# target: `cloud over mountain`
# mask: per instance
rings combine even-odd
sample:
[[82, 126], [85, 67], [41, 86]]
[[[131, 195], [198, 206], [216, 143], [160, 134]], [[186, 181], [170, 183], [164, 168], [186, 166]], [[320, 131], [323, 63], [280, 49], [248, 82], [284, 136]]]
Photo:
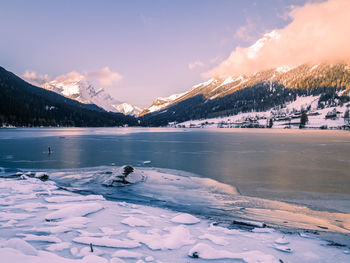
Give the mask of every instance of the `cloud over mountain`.
[[120, 74], [116, 72], [112, 72], [109, 68], [110, 67], [105, 67], [103, 68], [98, 70], [87, 72], [85, 74], [86, 78], [91, 81], [95, 80], [99, 82], [100, 85], [105, 86], [111, 86], [118, 83], [123, 78]]
[[[75, 81], [77, 82], [85, 80], [97, 85], [98, 86], [112, 86], [117, 84], [123, 78], [121, 74], [111, 71], [108, 66], [100, 69], [92, 71], [86, 71], [81, 73], [74, 71], [61, 75], [56, 77], [55, 80], [59, 82], [70, 81]], [[43, 75], [39, 74], [34, 71], [27, 70], [22, 77], [29, 82], [35, 85], [41, 86], [51, 80], [48, 74]]]
[[188, 66], [189, 69], [192, 70], [196, 68], [204, 66], [204, 63], [201, 61], [194, 61], [196, 62], [189, 63]]
[[225, 77], [233, 75], [248, 74], [271, 68], [275, 68], [284, 65], [295, 66], [305, 63], [317, 63], [324, 62], [333, 63], [341, 61], [350, 61], [350, 17], [349, 13], [350, 7], [350, 0], [329, 0], [325, 2], [309, 3], [301, 7], [294, 7], [289, 14], [293, 21], [283, 28], [275, 30], [265, 35], [253, 45], [249, 47], [238, 47], [231, 52], [230, 56], [219, 65], [208, 72], [203, 73], [203, 77], [209, 77], [218, 76]]
[[44, 75], [38, 74], [34, 71], [26, 70], [23, 76], [24, 79], [30, 83], [34, 85], [40, 86], [45, 83], [49, 81], [50, 81], [49, 75], [45, 74]]

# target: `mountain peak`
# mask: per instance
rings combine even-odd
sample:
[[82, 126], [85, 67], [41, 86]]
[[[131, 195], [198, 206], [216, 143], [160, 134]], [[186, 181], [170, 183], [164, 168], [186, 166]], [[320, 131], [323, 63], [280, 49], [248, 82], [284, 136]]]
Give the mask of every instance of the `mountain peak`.
[[249, 47], [247, 56], [248, 56], [249, 59], [254, 59], [259, 51], [267, 42], [281, 38], [280, 37], [280, 35], [276, 30], [272, 31], [263, 35], [263, 37], [256, 41], [253, 45]]
[[71, 73], [57, 77], [56, 79], [45, 83], [40, 86], [47, 90], [53, 91], [64, 96], [78, 101], [85, 104], [94, 104], [102, 108], [107, 111], [114, 112], [120, 112], [124, 114], [131, 115], [137, 115], [142, 111], [137, 107], [132, 105], [115, 99], [107, 92], [103, 88], [97, 89], [79, 73], [71, 72]]
[[117, 111], [126, 115], [131, 115], [136, 116], [140, 114], [142, 110], [142, 109], [136, 106], [130, 105], [132, 104], [126, 103], [125, 102], [118, 105], [112, 105]]

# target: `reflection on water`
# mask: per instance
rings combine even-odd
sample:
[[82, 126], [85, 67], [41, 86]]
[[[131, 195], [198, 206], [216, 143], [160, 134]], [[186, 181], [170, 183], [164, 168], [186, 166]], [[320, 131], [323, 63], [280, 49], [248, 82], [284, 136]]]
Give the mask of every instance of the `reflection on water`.
[[[66, 129], [0, 129], [0, 166], [8, 168], [49, 169], [75, 168], [131, 164], [135, 166], [150, 166], [187, 171], [234, 186], [244, 195], [292, 202], [309, 205], [314, 208], [350, 212], [350, 133], [342, 131], [323, 131], [228, 129], [201, 130], [197, 129], [178, 129], [106, 128], [74, 128]], [[54, 152], [50, 155], [46, 154], [48, 145]], [[151, 164], [144, 164], [144, 160], [150, 160]]]

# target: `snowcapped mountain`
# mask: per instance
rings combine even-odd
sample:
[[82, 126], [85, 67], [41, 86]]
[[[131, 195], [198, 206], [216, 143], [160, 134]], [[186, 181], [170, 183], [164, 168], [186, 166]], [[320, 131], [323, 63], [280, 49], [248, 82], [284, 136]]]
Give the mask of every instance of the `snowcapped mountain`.
[[330, 64], [324, 64], [305, 64], [297, 66], [291, 66], [287, 65], [272, 69], [254, 73], [250, 75], [234, 76], [229, 76], [225, 78], [213, 78], [205, 82], [193, 86], [189, 91], [182, 94], [173, 100], [169, 100], [163, 103], [157, 99], [148, 110], [148, 112], [141, 113], [144, 122], [148, 125], [166, 125], [170, 122], [183, 122], [189, 120], [207, 119], [225, 116], [233, 116], [242, 113], [251, 112], [274, 111], [285, 107], [300, 97], [309, 96], [317, 97], [317, 101], [312, 100], [314, 105], [303, 105], [303, 109], [294, 109], [297, 110], [315, 109], [313, 110], [346, 105], [350, 102], [350, 67], [348, 63]]
[[146, 108], [141, 112], [140, 111], [140, 116], [150, 113], [158, 111], [166, 107], [174, 102], [179, 98], [186, 94], [188, 92], [183, 93], [170, 95], [169, 97], [162, 97], [156, 98], [150, 107]]
[[135, 116], [139, 115], [141, 113], [142, 109], [136, 106], [131, 105], [131, 104], [126, 103], [122, 103], [118, 105], [112, 105], [117, 111], [126, 115], [130, 115]]
[[248, 58], [252, 59], [255, 58], [260, 49], [268, 42], [272, 40], [275, 40], [280, 38], [280, 34], [276, 31], [271, 31], [271, 32], [264, 34], [263, 37], [256, 41], [253, 45], [249, 47], [248, 54]]
[[137, 115], [142, 111], [137, 107], [124, 102], [119, 101], [115, 99], [103, 89], [96, 90], [94, 86], [85, 79], [82, 75], [78, 74], [70, 74], [59, 77], [52, 81], [47, 82], [41, 85], [42, 88], [53, 91], [64, 96], [78, 101], [85, 104], [94, 104], [102, 108], [107, 111], [114, 112], [120, 112], [127, 115]]

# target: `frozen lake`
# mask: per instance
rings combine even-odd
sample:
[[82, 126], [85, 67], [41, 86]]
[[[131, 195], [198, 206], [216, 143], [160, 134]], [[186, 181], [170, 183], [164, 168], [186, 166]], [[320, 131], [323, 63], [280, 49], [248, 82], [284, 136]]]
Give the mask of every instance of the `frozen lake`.
[[[193, 173], [201, 177], [211, 178], [223, 183], [235, 186], [242, 195], [306, 204], [314, 208], [350, 212], [350, 133], [342, 131], [297, 130], [229, 129], [180, 129], [90, 128], [60, 129], [0, 129], [0, 167], [15, 169], [66, 169], [129, 164], [135, 166], [174, 169]], [[52, 150], [52, 154], [48, 156], [48, 145]]]

